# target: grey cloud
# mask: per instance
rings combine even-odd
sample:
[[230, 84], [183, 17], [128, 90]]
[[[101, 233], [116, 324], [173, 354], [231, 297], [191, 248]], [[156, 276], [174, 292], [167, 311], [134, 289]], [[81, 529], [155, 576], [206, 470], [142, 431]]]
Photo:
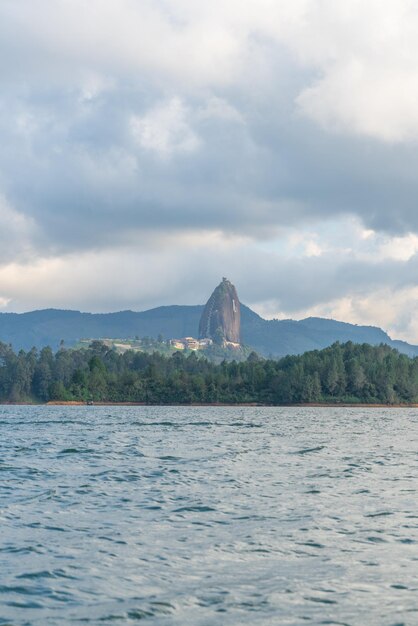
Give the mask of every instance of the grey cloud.
[[[300, 219], [315, 220], [346, 213], [357, 214], [369, 227], [390, 232], [416, 231], [418, 227], [418, 214], [416, 210], [418, 153], [414, 145], [393, 147], [373, 140], [348, 139], [325, 134], [309, 123], [294, 117], [282, 103], [275, 101], [258, 102], [247, 109], [242, 94], [227, 94], [228, 99], [244, 117], [246, 125], [219, 119], [198, 121], [193, 113], [203, 100], [190, 103], [190, 124], [202, 142], [194, 153], [177, 155], [167, 162], [134, 145], [129, 135], [128, 120], [130, 115], [146, 113], [154, 103], [164, 101], [164, 94], [154, 92], [153, 98], [135, 90], [122, 90], [101, 95], [96, 102], [80, 104], [76, 93], [64, 99], [60, 94], [34, 106], [29, 97], [27, 104], [30, 113], [40, 120], [40, 128], [30, 140], [32, 149], [28, 153], [25, 139], [17, 137], [9, 130], [4, 131], [0, 160], [2, 167], [4, 191], [17, 207], [33, 214], [55, 236], [51, 213], [69, 214], [69, 222], [74, 215], [87, 222], [89, 214], [101, 215], [104, 229], [112, 223], [115, 229], [146, 228], [152, 220], [162, 228], [196, 226], [249, 232], [257, 226], [282, 226]], [[118, 177], [96, 181], [86, 173], [85, 155], [99, 171], [108, 158], [117, 175], [117, 156], [121, 161], [131, 159], [135, 164], [130, 171], [120, 171]], [[11, 125], [7, 103], [4, 124]], [[67, 206], [69, 196], [73, 199], [73, 208]]]
[[115, 242], [133, 230], [212, 229], [263, 237], [279, 228], [300, 222], [307, 223], [350, 213], [359, 216], [368, 227], [393, 233], [417, 231], [418, 214], [416, 210], [418, 153], [412, 145], [395, 148], [371, 140], [347, 139], [325, 134], [309, 123], [294, 117], [288, 108], [294, 94], [287, 94], [288, 100], [245, 103], [243, 93], [220, 94], [239, 111], [246, 123], [222, 119], [199, 119], [197, 112], [205, 103], [204, 97], [185, 102], [190, 115], [187, 121], [200, 141], [195, 150], [164, 159], [136, 144], [129, 129], [131, 115], [144, 115], [156, 105], [169, 99], [162, 93], [126, 88], [101, 94], [90, 102], [80, 102], [78, 93], [31, 93], [23, 98], [3, 98], [2, 142], [0, 147], [1, 189], [12, 205], [35, 220], [44, 236], [40, 245], [57, 251], [109, 245], [109, 232]]
[[[286, 235], [287, 229], [323, 229], [326, 222], [356, 215], [366, 227], [391, 234], [418, 232], [418, 177], [418, 151], [416, 142], [392, 144], [364, 136], [327, 132], [302, 115], [297, 103], [299, 94], [321, 77], [319, 67], [300, 63], [285, 44], [262, 32], [250, 34], [248, 48], [225, 53], [226, 63], [217, 69], [218, 56], [198, 55], [198, 39], [190, 39], [196, 50], [176, 43], [177, 31], [154, 63], [147, 54], [137, 60], [135, 54], [140, 48], [135, 40], [124, 48], [119, 30], [109, 50], [97, 49], [89, 56], [88, 28], [73, 44], [68, 33], [62, 46], [59, 42], [61, 23], [43, 33], [42, 19], [22, 27], [29, 4], [5, 3], [14, 20], [0, 7], [0, 74], [4, 85], [0, 97], [0, 191], [12, 213], [0, 215], [3, 228], [0, 264], [33, 258], [83, 255], [93, 250], [97, 257], [131, 245], [150, 252], [147, 262], [162, 287], [143, 296], [111, 289], [106, 297], [88, 287], [81, 295], [86, 306], [110, 308], [150, 306], [159, 302], [164, 292], [168, 304], [181, 291], [186, 302], [204, 301], [207, 292], [225, 273], [239, 285], [243, 300], [254, 303], [272, 300], [278, 310], [297, 311], [350, 294], [358, 296], [384, 286], [396, 290], [415, 284], [418, 263], [415, 257], [406, 263], [388, 260], [377, 262], [361, 261], [341, 250], [315, 258], [285, 259], [279, 255], [260, 253], [256, 243]], [[247, 243], [222, 252], [216, 243], [201, 245], [183, 237], [184, 233], [208, 234], [221, 231], [224, 238], [243, 237]], [[46, 287], [38, 302], [61, 304], [67, 295], [54, 296]], [[160, 259], [176, 270], [177, 279], [163, 282]], [[22, 292], [3, 293], [0, 283], [0, 296], [22, 301]], [[12, 23], [21, 25], [13, 37], [1, 35]], [[103, 32], [95, 32], [92, 41], [106, 41], [108, 24]], [[181, 103], [174, 112], [169, 110], [172, 102]], [[44, 9], [54, 3], [40, 2]], [[35, 302], [36, 294], [31, 292], [30, 301]], [[117, 279], [125, 275], [118, 268]]]

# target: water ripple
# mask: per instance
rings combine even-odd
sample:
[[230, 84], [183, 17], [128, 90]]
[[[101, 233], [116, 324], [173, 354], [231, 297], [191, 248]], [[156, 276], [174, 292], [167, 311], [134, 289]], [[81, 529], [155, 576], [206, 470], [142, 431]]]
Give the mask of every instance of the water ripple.
[[303, 623], [346, 626], [391, 626], [418, 623], [417, 581], [416, 576], [418, 532], [418, 412], [414, 410], [191, 407], [0, 407], [0, 626], [45, 626], [112, 623], [187, 626], [299, 626]]

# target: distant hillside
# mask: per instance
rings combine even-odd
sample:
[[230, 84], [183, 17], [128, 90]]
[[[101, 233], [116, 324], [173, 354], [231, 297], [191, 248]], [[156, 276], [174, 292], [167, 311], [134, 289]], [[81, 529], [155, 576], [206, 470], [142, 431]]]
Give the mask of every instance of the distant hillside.
[[[49, 344], [53, 349], [57, 349], [62, 339], [69, 348], [82, 338], [127, 338], [148, 336], [156, 338], [160, 333], [165, 338], [197, 336], [200, 319], [204, 306], [195, 306], [165, 306], [142, 312], [127, 311], [103, 314], [84, 313], [73, 311], [50, 309], [20, 314], [8, 313], [0, 313], [0, 341], [12, 344], [15, 350], [24, 349], [28, 350], [33, 346], [40, 348]], [[282, 356], [289, 354], [301, 354], [309, 350], [321, 349], [337, 342], [367, 343], [374, 345], [384, 343], [410, 356], [418, 356], [418, 347], [401, 341], [394, 341], [381, 328], [355, 325], [322, 318], [308, 318], [300, 321], [288, 320], [265, 320], [243, 304], [241, 306], [241, 327], [242, 341], [263, 355]]]
[[83, 313], [76, 311], [49, 309], [20, 314], [14, 314], [4, 313], [0, 314], [0, 341], [12, 344], [15, 350], [48, 345], [56, 349], [62, 339], [68, 347], [84, 338], [131, 338], [137, 335], [141, 337], [147, 336], [156, 338], [160, 333], [166, 338], [181, 337], [189, 335], [196, 335], [199, 321], [203, 306], [167, 306], [143, 312], [124, 311], [115, 313], [99, 314]]
[[289, 354], [301, 354], [307, 351], [328, 347], [337, 341], [344, 343], [350, 341], [354, 343], [366, 343], [373, 345], [386, 344], [410, 356], [418, 356], [418, 346], [412, 345], [402, 341], [392, 340], [387, 333], [378, 327], [368, 326], [360, 326], [333, 320], [313, 317], [298, 321], [292, 320], [265, 320], [243, 305], [241, 309], [242, 321], [242, 333], [243, 341], [254, 347], [259, 353], [264, 355], [283, 356]]

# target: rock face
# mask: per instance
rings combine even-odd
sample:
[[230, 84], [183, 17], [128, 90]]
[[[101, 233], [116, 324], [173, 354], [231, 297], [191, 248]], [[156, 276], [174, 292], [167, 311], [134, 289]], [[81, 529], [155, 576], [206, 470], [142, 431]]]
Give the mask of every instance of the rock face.
[[199, 339], [208, 338], [212, 339], [215, 343], [223, 345], [230, 343], [240, 345], [240, 304], [235, 286], [227, 279], [223, 278], [222, 282], [218, 285], [207, 302], [200, 320], [199, 329]]

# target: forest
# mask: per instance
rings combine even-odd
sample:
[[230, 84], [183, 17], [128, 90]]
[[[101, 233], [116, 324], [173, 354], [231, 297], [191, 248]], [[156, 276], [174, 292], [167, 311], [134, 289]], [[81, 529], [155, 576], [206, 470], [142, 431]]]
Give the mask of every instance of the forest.
[[116, 402], [137, 402], [149, 404], [228, 403], [293, 404], [322, 402], [373, 403], [418, 403], [418, 358], [412, 359], [385, 345], [371, 346], [367, 344], [337, 343], [323, 350], [308, 352], [300, 356], [288, 356], [278, 360], [264, 359], [252, 352], [245, 362], [225, 362], [215, 364], [194, 353], [187, 355], [179, 351], [168, 357], [156, 352], [152, 354], [130, 350], [121, 355], [99, 341], [93, 341], [87, 349], [61, 349], [54, 353], [49, 347], [16, 353], [9, 346], [0, 342], [0, 402], [28, 402], [41, 403], [51, 401]]

